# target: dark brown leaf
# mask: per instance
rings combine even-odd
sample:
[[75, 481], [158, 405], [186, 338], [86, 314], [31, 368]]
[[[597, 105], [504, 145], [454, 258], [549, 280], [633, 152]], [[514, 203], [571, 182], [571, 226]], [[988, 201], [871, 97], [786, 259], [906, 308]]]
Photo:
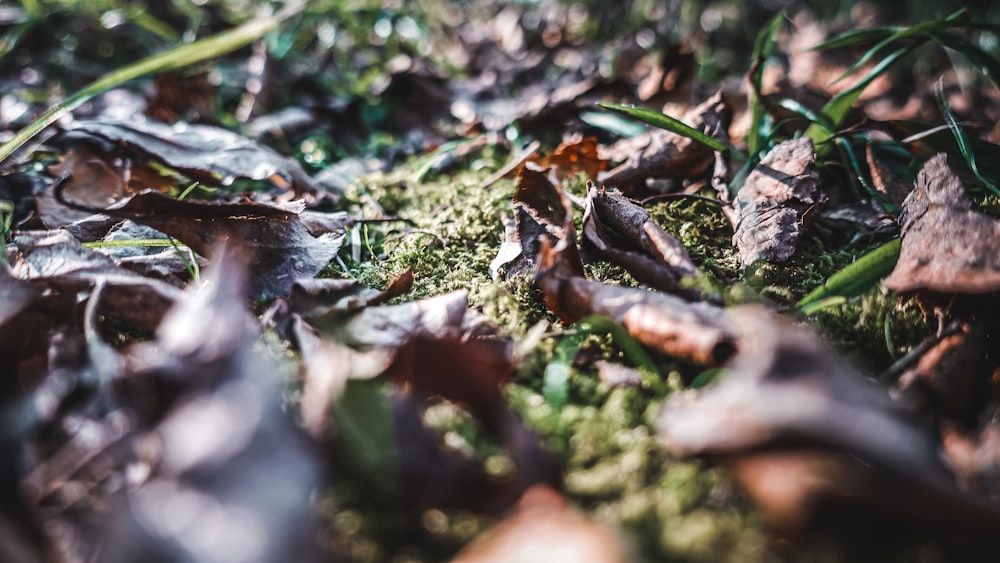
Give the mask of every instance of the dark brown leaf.
[[826, 198], [819, 189], [819, 174], [815, 164], [815, 153], [811, 142], [807, 137], [783, 142], [772, 149], [753, 170], [736, 196], [734, 203], [736, 218], [736, 226], [733, 240], [739, 251], [742, 264], [746, 267], [759, 260], [776, 263], [785, 262], [795, 251], [803, 226], [803, 218], [808, 210], [825, 202]]
[[316, 190], [298, 163], [292, 159], [282, 156], [242, 136], [218, 127], [180, 123], [172, 125], [150, 122], [100, 121], [76, 121], [65, 130], [61, 138], [68, 142], [86, 141], [92, 145], [103, 146], [110, 144], [154, 160], [181, 172], [206, 185], [227, 185], [236, 179], [269, 180], [279, 188], [293, 191], [297, 194], [315, 194]]
[[872, 143], [866, 146], [866, 157], [874, 186], [886, 200], [889, 203], [899, 208], [912, 188], [900, 180], [887, 168], [880, 163], [874, 152]]
[[616, 192], [608, 192], [591, 185], [584, 214], [582, 247], [585, 255], [604, 259], [623, 267], [640, 282], [662, 291], [689, 295], [693, 293], [680, 288], [683, 278], [697, 278], [700, 273], [681, 243], [657, 224], [643, 207]]
[[[632, 193], [643, 188], [648, 178], [666, 178], [687, 179], [696, 177], [706, 172], [713, 163], [713, 153], [711, 149], [686, 137], [661, 129], [653, 129], [630, 139], [624, 139], [609, 148], [603, 156], [611, 161], [625, 161], [601, 177], [600, 181], [607, 186], [616, 187], [627, 193]], [[727, 132], [732, 112], [722, 95], [718, 93], [707, 101], [687, 112], [681, 119], [685, 123], [712, 136], [728, 138]]]
[[982, 326], [965, 323], [955, 327], [954, 331], [940, 340], [919, 358], [917, 364], [902, 374], [897, 383], [902, 399], [908, 403], [921, 405], [934, 414], [967, 420], [978, 412], [987, 396], [985, 383], [989, 375], [989, 368], [984, 374], [986, 350], [986, 335]]
[[212, 245], [225, 241], [245, 247], [251, 254], [251, 291], [255, 296], [272, 297], [285, 295], [298, 278], [315, 276], [335, 257], [343, 242], [344, 235], [330, 233], [314, 238], [296, 213], [283, 208], [254, 203], [223, 204], [174, 199], [152, 191], [139, 194], [106, 209], [96, 209], [67, 201], [62, 190], [67, 182], [63, 181], [56, 189], [56, 196], [59, 201], [74, 208], [103, 213], [145, 225], [178, 239], [200, 255], [211, 256]]
[[[567, 228], [572, 229], [573, 207], [563, 191], [549, 180], [548, 169], [541, 169], [529, 164], [522, 167], [513, 199], [514, 221], [505, 226], [505, 240], [497, 256], [491, 264], [489, 269], [496, 275], [502, 274], [508, 279], [533, 270], [543, 239], [552, 245], [567, 236]], [[582, 264], [578, 267], [582, 273]]]
[[918, 175], [914, 188], [906, 198], [900, 218], [902, 241], [899, 259], [894, 270], [883, 282], [889, 289], [902, 292], [923, 289], [945, 293], [990, 293], [1000, 289], [1000, 222], [971, 208], [971, 201], [960, 180], [948, 167], [946, 155], [942, 153], [929, 160]]

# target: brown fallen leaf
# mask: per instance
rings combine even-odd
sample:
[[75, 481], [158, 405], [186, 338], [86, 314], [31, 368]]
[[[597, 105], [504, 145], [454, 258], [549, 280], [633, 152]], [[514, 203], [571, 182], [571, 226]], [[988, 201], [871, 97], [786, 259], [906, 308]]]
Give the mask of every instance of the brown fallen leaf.
[[565, 323], [572, 323], [590, 315], [605, 315], [623, 324], [630, 334], [645, 345], [674, 357], [705, 365], [715, 365], [724, 361], [734, 352], [736, 341], [733, 329], [725, 319], [723, 309], [704, 303], [691, 303], [674, 296], [638, 288], [629, 288], [597, 282], [584, 278], [571, 263], [576, 250], [563, 239], [555, 248], [549, 247], [547, 241], [543, 241], [535, 283], [541, 288], [548, 308]]
[[900, 218], [902, 237], [900, 256], [894, 270], [883, 282], [887, 288], [901, 292], [924, 289], [944, 293], [964, 293], [975, 294], [990, 293], [1000, 289], [1000, 221], [971, 209], [972, 203], [960, 180], [948, 167], [946, 154], [941, 153], [927, 161], [917, 177], [914, 188], [904, 201]]
[[899, 179], [887, 168], [881, 164], [874, 152], [873, 146], [870, 142], [866, 147], [866, 158], [872, 178], [875, 189], [885, 198], [887, 202], [898, 208], [901, 207], [903, 202], [910, 191], [911, 187]]
[[515, 561], [525, 563], [577, 562], [606, 563], [623, 562], [627, 560], [627, 552], [620, 537], [610, 529], [574, 513], [559, 494], [548, 486], [538, 485], [524, 492], [514, 512], [498, 524], [485, 532], [460, 552], [453, 560], [457, 563], [498, 563]]
[[599, 156], [597, 137], [590, 136], [562, 142], [552, 153], [542, 158], [539, 164], [543, 167], [552, 169], [557, 180], [561, 181], [572, 178], [581, 172], [589, 179], [596, 179], [600, 173], [607, 169], [608, 162]]
[[146, 192], [135, 195], [108, 208], [94, 208], [67, 200], [64, 191], [70, 179], [66, 178], [55, 187], [55, 197], [59, 202], [72, 208], [127, 219], [153, 228], [177, 239], [202, 256], [210, 257], [213, 245], [226, 241], [243, 246], [251, 252], [251, 290], [254, 296], [271, 297], [285, 295], [298, 278], [315, 276], [335, 257], [344, 240], [344, 233], [327, 233], [314, 238], [295, 212], [284, 208], [254, 203], [209, 203], [190, 200], [178, 200], [156, 192]]
[[693, 297], [693, 292], [682, 289], [681, 282], [686, 278], [697, 278], [701, 274], [680, 241], [662, 229], [642, 206], [616, 192], [608, 192], [591, 185], [584, 214], [582, 247], [584, 254], [607, 260], [624, 268], [638, 281], [661, 291]]
[[741, 329], [740, 352], [727, 367], [729, 372], [719, 383], [700, 392], [672, 397], [663, 408], [658, 424], [662, 444], [673, 454], [706, 456], [735, 466], [752, 494], [763, 501], [777, 524], [790, 531], [800, 530], [820, 501], [831, 500], [895, 515], [895, 519], [946, 525], [952, 530], [980, 533], [1000, 523], [1000, 507], [958, 493], [953, 476], [939, 456], [939, 447], [930, 424], [890, 398], [886, 390], [861, 377], [803, 328], [773, 317], [759, 309], [735, 309], [730, 314]]
[[[496, 257], [490, 265], [490, 271], [496, 277], [502, 274], [507, 279], [533, 271], [543, 239], [553, 244], [567, 236], [567, 229], [572, 229], [573, 207], [566, 194], [549, 179], [547, 170], [532, 164], [526, 164], [520, 171], [513, 200], [514, 217], [505, 226], [505, 239]], [[579, 268], [582, 273], [582, 263]]]
[[297, 162], [290, 158], [282, 156], [250, 139], [219, 127], [181, 123], [170, 125], [153, 122], [99, 121], [81, 121], [70, 124], [60, 135], [59, 141], [69, 143], [87, 142], [94, 147], [118, 146], [133, 154], [152, 159], [207, 185], [227, 185], [236, 179], [269, 180], [280, 189], [293, 191], [296, 195], [315, 194], [317, 190]]
[[953, 334], [946, 336], [920, 357], [917, 364], [902, 374], [897, 383], [900, 399], [909, 403], [922, 406], [932, 413], [962, 420], [974, 419], [987, 397], [986, 383], [989, 375], [985, 359], [987, 336], [982, 326], [962, 323]]
[[812, 142], [806, 137], [783, 142], [771, 149], [749, 175], [734, 201], [736, 223], [733, 241], [739, 251], [742, 264], [746, 267], [759, 260], [778, 263], [788, 260], [795, 251], [802, 231], [804, 216], [809, 209], [824, 204], [827, 198], [819, 189], [819, 173], [816, 167]]
[[[601, 156], [613, 161], [625, 161], [599, 178], [602, 184], [620, 189], [627, 194], [642, 190], [648, 178], [670, 178], [685, 179], [697, 177], [707, 171], [713, 162], [713, 150], [686, 137], [661, 129], [653, 129], [635, 137], [621, 140], [607, 149]], [[726, 136], [732, 112], [721, 92], [682, 115], [681, 120], [694, 128], [716, 137]]]

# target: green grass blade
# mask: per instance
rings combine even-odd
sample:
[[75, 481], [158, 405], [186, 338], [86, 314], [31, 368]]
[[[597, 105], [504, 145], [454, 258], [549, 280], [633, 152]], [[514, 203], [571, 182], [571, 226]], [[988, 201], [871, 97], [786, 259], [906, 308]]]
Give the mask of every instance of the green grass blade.
[[53, 106], [19, 132], [9, 141], [0, 146], [0, 163], [7, 159], [11, 154], [46, 128], [91, 98], [105, 91], [145, 75], [181, 68], [217, 57], [249, 44], [277, 26], [281, 22], [297, 10], [286, 10], [274, 16], [250, 22], [238, 27], [146, 58], [105, 75]]
[[856, 84], [851, 88], [840, 93], [825, 104], [820, 113], [826, 121], [827, 126], [815, 121], [803, 134], [814, 141], [818, 155], [822, 155], [829, 151], [829, 147], [823, 144], [834, 134], [834, 130], [841, 124], [853, 105], [868, 86], [879, 76], [885, 72], [902, 57], [914, 49], [917, 45], [911, 45], [898, 49], [886, 57]]
[[724, 143], [690, 126], [675, 118], [666, 115], [660, 112], [643, 108], [632, 107], [609, 103], [599, 102], [598, 106], [603, 109], [623, 114], [643, 122], [675, 133], [700, 143], [714, 150], [728, 154], [732, 152], [732, 148]]
[[972, 149], [968, 138], [956, 118], [949, 105], [944, 93], [942, 81], [940, 79], [935, 86], [935, 92], [940, 109], [946, 122], [954, 136], [960, 152], [963, 158], [977, 179], [989, 190], [995, 194], [1000, 195], [1000, 189], [989, 180], [981, 173], [977, 164], [975, 153]]
[[858, 30], [841, 34], [812, 47], [808, 50], [813, 51], [835, 49], [865, 43], [880, 41], [907, 28], [895, 26], [882, 27]]
[[747, 149], [750, 155], [755, 155], [762, 150], [760, 128], [765, 112], [759, 96], [763, 74], [764, 65], [766, 60], [773, 52], [775, 45], [775, 34], [784, 19], [784, 14], [780, 13], [761, 29], [756, 38], [752, 55], [753, 65], [749, 74], [749, 78], [751, 85], [748, 102], [751, 113], [751, 121], [747, 137]]
[[869, 49], [840, 76], [833, 82], [836, 83], [856, 73], [865, 65], [874, 59], [887, 47], [891, 44], [907, 38], [920, 37], [925, 39], [935, 32], [942, 31], [953, 25], [952, 18], [957, 17], [958, 13], [941, 20], [937, 20], [926, 22], [902, 29], [882, 40]]
[[931, 37], [943, 45], [960, 53], [998, 88], [1000, 88], [1000, 60], [985, 51], [967, 39], [956, 34], [944, 30], [932, 32]]
[[825, 282], [796, 303], [796, 308], [806, 315], [812, 314], [823, 309], [843, 303], [849, 299], [860, 295], [871, 288], [893, 270], [899, 257], [901, 241], [898, 237], [878, 247], [844, 268], [835, 273]]

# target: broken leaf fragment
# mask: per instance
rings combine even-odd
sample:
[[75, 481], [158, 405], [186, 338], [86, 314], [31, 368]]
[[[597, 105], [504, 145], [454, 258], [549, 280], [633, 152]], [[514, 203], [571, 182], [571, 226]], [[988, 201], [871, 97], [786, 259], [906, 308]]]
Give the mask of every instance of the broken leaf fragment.
[[743, 266], [748, 266], [759, 260], [775, 263], [786, 262], [795, 251], [803, 230], [803, 221], [806, 214], [813, 207], [825, 203], [826, 197], [819, 189], [820, 181], [813, 144], [807, 137], [783, 142], [771, 149], [749, 175], [733, 201], [736, 217], [736, 224], [733, 242], [738, 249]]
[[902, 292], [923, 289], [945, 293], [966, 293], [975, 294], [990, 293], [1000, 289], [1000, 221], [972, 209], [972, 203], [960, 180], [949, 168], [946, 155], [942, 153], [929, 160], [918, 174], [914, 187], [903, 203], [900, 219], [902, 234], [900, 256], [895, 268], [883, 284], [890, 289]]

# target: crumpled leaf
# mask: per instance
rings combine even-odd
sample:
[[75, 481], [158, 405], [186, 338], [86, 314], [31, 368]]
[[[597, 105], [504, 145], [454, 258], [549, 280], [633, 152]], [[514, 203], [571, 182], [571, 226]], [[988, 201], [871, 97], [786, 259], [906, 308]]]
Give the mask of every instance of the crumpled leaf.
[[885, 198], [888, 203], [899, 209], [911, 189], [911, 187], [899, 179], [885, 166], [879, 161], [873, 149], [873, 145], [869, 143], [866, 147], [866, 158], [872, 178], [875, 189]]
[[502, 272], [505, 280], [533, 270], [543, 239], [553, 245], [566, 236], [567, 228], [572, 228], [573, 207], [564, 192], [548, 178], [548, 169], [540, 169], [532, 165], [524, 165], [518, 177], [517, 186], [513, 199], [514, 218], [505, 225], [505, 237], [497, 256], [490, 265], [491, 273], [496, 279]]
[[181, 172], [206, 185], [229, 185], [234, 179], [269, 180], [281, 189], [293, 190], [297, 194], [315, 194], [316, 189], [296, 161], [278, 154], [254, 141], [220, 127], [182, 123], [171, 125], [153, 122], [82, 120], [68, 125], [59, 138], [66, 142], [84, 141], [100, 147], [116, 146], [154, 160]]
[[[644, 185], [648, 178], [671, 178], [686, 179], [696, 177], [707, 171], [713, 162], [713, 153], [711, 149], [686, 137], [660, 129], [653, 129], [638, 136], [622, 140], [608, 148], [602, 156], [613, 161], [624, 160], [622, 163], [599, 178], [603, 184], [618, 188], [628, 193]], [[728, 136], [727, 132], [732, 113], [721, 92], [688, 111], [681, 119], [684, 123], [715, 137]]]
[[63, 192], [67, 182], [63, 181], [56, 189], [55, 195], [59, 201], [71, 207], [127, 219], [153, 228], [177, 239], [202, 256], [210, 257], [212, 245], [222, 241], [237, 241], [252, 253], [251, 264], [251, 291], [255, 296], [272, 297], [285, 295], [298, 278], [315, 276], [335, 257], [344, 240], [344, 233], [327, 233], [314, 238], [295, 212], [284, 208], [248, 202], [242, 203], [210, 203], [191, 200], [177, 200], [156, 192], [147, 192], [135, 195], [109, 208], [96, 209], [67, 201]]
[[815, 153], [811, 142], [807, 137], [782, 142], [766, 154], [750, 174], [734, 200], [736, 223], [733, 241], [739, 251], [742, 264], [746, 267], [759, 260], [776, 263], [785, 262], [795, 252], [807, 211], [826, 202], [826, 197], [819, 189], [819, 174], [815, 162]]
[[693, 292], [681, 289], [681, 281], [687, 277], [696, 278], [701, 274], [681, 243], [657, 224], [643, 207], [616, 192], [609, 192], [591, 185], [584, 214], [582, 247], [585, 254], [605, 259], [624, 268], [638, 281], [664, 292], [689, 295]]
[[465, 547], [453, 560], [458, 563], [498, 563], [514, 561], [526, 563], [548, 563], [554, 561], [586, 561], [596, 563], [610, 563], [627, 561], [626, 550], [620, 537], [609, 528], [588, 520], [572, 511], [558, 492], [548, 487], [539, 485], [527, 490], [518, 502], [516, 511]]
[[948, 167], [946, 154], [942, 153], [929, 160], [918, 174], [914, 188], [904, 201], [900, 220], [902, 235], [900, 257], [893, 272], [883, 282], [887, 288], [901, 292], [923, 289], [945, 293], [989, 293], [1000, 289], [1000, 222], [971, 208], [972, 203], [960, 180]]
[[[750, 490], [770, 504], [764, 506], [780, 525], [799, 530], [820, 499], [834, 498], [853, 504], [895, 513], [913, 521], [945, 522], [960, 517], [964, 525], [978, 521], [977, 530], [1000, 523], [1000, 508], [958, 494], [953, 477], [938, 455], [938, 445], [930, 426], [890, 398], [887, 391], [862, 378], [818, 342], [809, 332], [754, 308], [730, 312], [741, 328], [740, 352], [728, 366], [729, 373], [719, 383], [696, 394], [671, 397], [663, 408], [658, 423], [661, 442], [671, 453], [750, 463], [740, 470], [751, 472]], [[787, 486], [777, 486], [776, 475], [786, 475], [779, 481]]]

